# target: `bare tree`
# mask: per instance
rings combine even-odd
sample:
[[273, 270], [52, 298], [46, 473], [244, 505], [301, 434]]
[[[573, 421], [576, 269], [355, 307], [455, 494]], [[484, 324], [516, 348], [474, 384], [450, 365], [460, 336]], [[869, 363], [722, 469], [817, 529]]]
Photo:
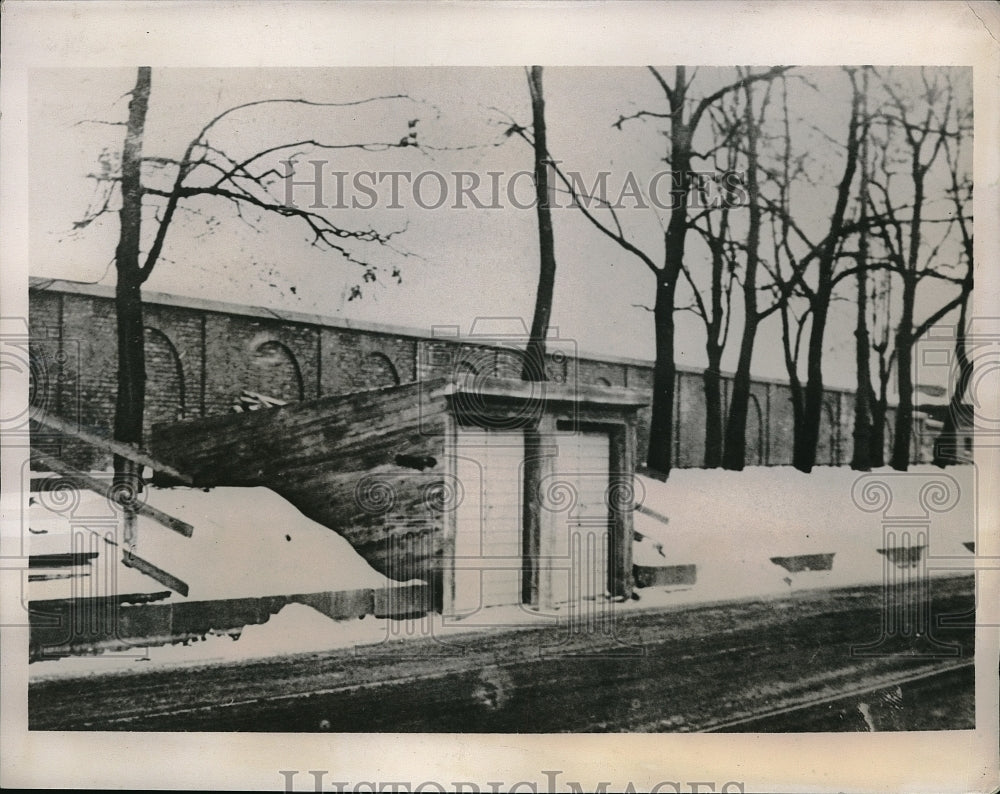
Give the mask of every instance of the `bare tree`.
[[934, 464], [941, 466], [958, 462], [959, 437], [957, 433], [964, 417], [968, 418], [969, 408], [965, 403], [966, 395], [973, 375], [973, 364], [967, 345], [968, 306], [973, 287], [974, 261], [974, 251], [971, 219], [965, 214], [972, 198], [972, 182], [969, 174], [960, 172], [961, 154], [967, 131], [971, 126], [972, 119], [970, 110], [958, 115], [956, 135], [953, 143], [947, 140], [944, 145], [950, 180], [949, 194], [955, 209], [955, 215], [966, 265], [966, 271], [962, 285], [962, 297], [959, 307], [959, 316], [955, 329], [955, 350], [957, 373], [940, 437], [934, 445]]
[[[142, 147], [151, 86], [151, 68], [140, 66], [130, 102], [126, 134], [122, 150], [120, 183], [121, 187], [120, 234], [115, 256], [117, 278], [116, 285], [118, 380], [114, 426], [114, 440], [140, 445], [142, 441], [142, 422], [145, 392], [145, 364], [141, 293], [141, 285], [147, 277], [140, 260], [142, 209]], [[117, 482], [135, 488], [137, 477], [136, 464], [126, 458], [115, 455], [114, 468]]]
[[[145, 369], [141, 289], [160, 260], [177, 212], [197, 199], [219, 199], [234, 207], [239, 217], [252, 224], [250, 213], [271, 214], [301, 222], [309, 232], [311, 244], [364, 269], [364, 281], [376, 279], [376, 266], [357, 256], [353, 244], [389, 245], [394, 234], [368, 229], [350, 229], [337, 224], [315, 207], [304, 210], [276, 193], [303, 152], [346, 149], [374, 151], [416, 145], [412, 121], [407, 134], [396, 142], [369, 142], [330, 144], [311, 137], [267, 147], [246, 156], [231, 155], [209, 138], [221, 122], [244, 110], [264, 106], [303, 105], [317, 107], [341, 107], [407, 97], [378, 97], [345, 103], [324, 103], [298, 99], [266, 99], [233, 106], [210, 119], [188, 144], [180, 158], [150, 156], [143, 153], [146, 119], [151, 93], [151, 68], [140, 67], [132, 90], [119, 170], [114, 167], [114, 156], [105, 155], [103, 172], [93, 176], [99, 183], [98, 199], [76, 225], [80, 229], [113, 209], [116, 195], [120, 196], [120, 234], [115, 256], [118, 345], [118, 388], [113, 438], [137, 446], [142, 443], [145, 390]], [[138, 470], [129, 460], [115, 456], [116, 481], [138, 488]], [[284, 162], [285, 173], [276, 167]]]
[[868, 270], [869, 262], [868, 185], [870, 169], [869, 156], [869, 119], [867, 103], [869, 74], [866, 69], [862, 74], [863, 120], [861, 134], [859, 204], [859, 222], [857, 259], [856, 290], [855, 362], [857, 378], [854, 413], [853, 444], [851, 468], [857, 471], [870, 471], [872, 466], [871, 451], [872, 417], [871, 343], [868, 324]]
[[782, 347], [785, 366], [788, 377], [793, 415], [793, 439], [804, 433], [805, 411], [804, 386], [799, 374], [800, 370], [803, 332], [808, 326], [811, 313], [811, 304], [807, 300], [802, 311], [797, 313], [792, 301], [785, 301], [780, 308], [782, 327]]
[[[906, 188], [910, 200], [908, 204], [890, 192], [888, 172], [879, 188], [883, 220], [895, 233], [882, 235], [901, 282], [900, 317], [895, 333], [898, 402], [890, 465], [897, 470], [906, 471], [910, 462], [913, 418], [913, 348], [924, 333], [963, 303], [972, 287], [970, 258], [966, 257], [966, 273], [960, 276], [952, 275], [956, 265], [939, 262], [939, 254], [958, 218], [966, 218], [966, 207], [959, 205], [951, 218], [930, 218], [925, 216], [930, 200], [928, 178], [948, 139], [957, 136], [956, 103], [960, 101], [946, 70], [920, 68], [920, 89], [912, 100], [907, 98], [891, 72], [883, 76], [882, 84], [889, 98], [888, 107], [883, 112], [887, 136], [899, 137], [902, 157], [908, 169]], [[949, 282], [958, 288], [957, 293], [921, 321], [916, 320], [918, 287], [931, 278], [938, 288]], [[928, 226], [941, 221], [944, 231], [929, 248], [925, 239]]]
[[[895, 283], [899, 278], [900, 265], [898, 252], [903, 246], [904, 226], [885, 217], [881, 209], [883, 204], [875, 200], [874, 193], [879, 192], [884, 199], [893, 192], [894, 162], [890, 136], [875, 131], [874, 124], [878, 115], [868, 120], [869, 134], [867, 140], [870, 156], [864, 188], [860, 193], [867, 206], [861, 211], [872, 220], [871, 235], [866, 238], [868, 258], [865, 263], [870, 288], [865, 299], [869, 312], [867, 325], [870, 350], [876, 356], [874, 367], [878, 382], [870, 385], [868, 401], [871, 417], [869, 433], [868, 456], [870, 466], [876, 468], [885, 465], [888, 425], [889, 391], [896, 365], [895, 330], [898, 325], [898, 287]], [[871, 267], [877, 260], [879, 267]], [[859, 374], [859, 386], [863, 376]]]
[[535, 381], [547, 380], [545, 366], [546, 337], [551, 315], [556, 269], [553, 228], [549, 203], [549, 164], [542, 79], [542, 67], [533, 65], [527, 74], [532, 107], [533, 131], [534, 171], [540, 254], [539, 275], [532, 323], [521, 374], [522, 380]]
[[[860, 141], [862, 91], [858, 85], [856, 69], [846, 68], [852, 95], [846, 139], [843, 169], [837, 185], [830, 220], [824, 235], [820, 240], [812, 239], [795, 220], [788, 197], [795, 174], [788, 173], [778, 201], [767, 201], [770, 210], [780, 218], [779, 239], [775, 245], [776, 261], [772, 269], [775, 287], [786, 301], [796, 293], [805, 298], [809, 306], [792, 327], [791, 310], [785, 302], [777, 302], [782, 312], [786, 366], [792, 386], [795, 432], [793, 446], [793, 465], [801, 471], [809, 473], [815, 463], [823, 412], [825, 391], [823, 379], [823, 349], [830, 307], [839, 283], [856, 272], [853, 268], [837, 267], [843, 259], [857, 257], [844, 249], [845, 239], [859, 227], [847, 217], [858, 160]], [[809, 334], [805, 344], [807, 379], [802, 386], [798, 373], [799, 356], [806, 326]], [[790, 129], [785, 122], [786, 161], [790, 160]], [[783, 274], [780, 264], [782, 258], [789, 266], [788, 276]]]
[[[724, 468], [731, 470], [743, 470], [746, 457], [746, 427], [751, 393], [751, 365], [759, 325], [772, 312], [787, 301], [788, 294], [780, 291], [773, 303], [764, 310], [759, 309], [758, 292], [758, 275], [761, 259], [761, 241], [764, 207], [761, 200], [759, 149], [763, 121], [769, 104], [772, 83], [768, 83], [759, 112], [755, 111], [753, 85], [749, 81], [743, 83], [744, 105], [743, 109], [744, 135], [747, 161], [746, 174], [746, 190], [748, 202], [748, 218], [742, 286], [744, 322], [725, 431]], [[785, 97], [785, 78], [783, 74], [780, 79]], [[740, 70], [741, 75], [750, 75], [749, 71]]]
[[869, 326], [871, 350], [877, 355], [876, 366], [878, 389], [877, 394], [873, 383], [870, 388], [868, 401], [871, 413], [868, 456], [870, 467], [875, 468], [885, 466], [885, 455], [888, 412], [888, 393], [895, 367], [896, 351], [892, 343], [894, 323], [893, 312], [893, 284], [894, 274], [890, 269], [871, 273], [871, 290], [867, 302], [870, 307], [870, 321]]
[[[532, 142], [534, 159], [535, 202], [539, 237], [539, 277], [532, 323], [520, 377], [526, 381], [546, 381], [546, 338], [551, 314], [556, 270], [553, 227], [551, 216], [549, 181], [549, 158], [548, 154], [542, 67], [534, 66], [526, 71], [532, 108]], [[524, 431], [525, 450], [523, 480], [526, 493], [523, 502], [523, 521], [527, 534], [526, 543], [534, 549], [540, 544], [540, 506], [537, 499], [530, 498], [540, 475], [544, 450], [544, 439], [533, 422]], [[540, 585], [537, 572], [528, 560], [531, 555], [526, 555], [522, 579], [522, 598], [527, 603], [538, 603]]]
[[[738, 176], [740, 149], [730, 142], [742, 132], [735, 100], [728, 112], [720, 107], [718, 114], [712, 113], [713, 138], [723, 142], [713, 155], [715, 170], [713, 175], [700, 178], [716, 183], [713, 191], [704, 184], [697, 184], [694, 189], [702, 191], [705, 209], [692, 219], [691, 227], [701, 235], [709, 251], [709, 283], [707, 289], [698, 282], [691, 266], [686, 262], [682, 264], [682, 271], [691, 289], [693, 301], [689, 308], [704, 323], [706, 335], [705, 347], [707, 364], [702, 375], [706, 412], [705, 419], [703, 464], [705, 468], [717, 468], [722, 464], [723, 442], [722, 359], [728, 339], [732, 316], [732, 294], [738, 278], [742, 245], [731, 221], [732, 211], [742, 203], [742, 185], [731, 182], [731, 177]], [[714, 190], [720, 191], [718, 206], [712, 206]]]
[[695, 146], [695, 136], [706, 114], [720, 102], [749, 83], [772, 80], [792, 67], [776, 67], [740, 78], [698, 99], [694, 99], [686, 67], [677, 65], [671, 82], [656, 67], [647, 67], [665, 97], [665, 109], [640, 110], [627, 116], [623, 115], [613, 125], [617, 128], [632, 120], [651, 118], [666, 121], [670, 129], [665, 134], [669, 142], [664, 159], [672, 171], [671, 200], [665, 221], [659, 218], [663, 231], [663, 245], [659, 254], [644, 250], [626, 234], [613, 205], [607, 203], [599, 204], [609, 213], [609, 220], [605, 220], [581, 198], [581, 191], [561, 168], [555, 169], [566, 188], [574, 196], [574, 203], [594, 227], [643, 264], [654, 275], [655, 287], [653, 306], [655, 345], [650, 441], [646, 461], [650, 476], [666, 479], [672, 466], [673, 410], [676, 373], [675, 350], [675, 319], [677, 286], [683, 277], [687, 235], [693, 221], [688, 198], [695, 186], [693, 164], [708, 159], [709, 153], [699, 151]]
[[[774, 210], [769, 215], [773, 253], [773, 265], [770, 269], [773, 283], [772, 292], [779, 296], [775, 303], [780, 313], [783, 360], [788, 378], [793, 418], [793, 439], [804, 433], [804, 388], [800, 375], [803, 336], [810, 320], [812, 305], [810, 298], [813, 294], [803, 279], [809, 262], [799, 263], [791, 250], [790, 191], [793, 180], [790, 160], [791, 142], [786, 100], [784, 104], [784, 142], [781, 171], [778, 180], [778, 198]], [[786, 276], [784, 264], [790, 270]]]
[[802, 432], [795, 437], [793, 453], [793, 465], [801, 471], [810, 472], [815, 462], [822, 416], [824, 393], [822, 362], [824, 340], [831, 298], [836, 285], [835, 276], [839, 245], [845, 230], [845, 217], [858, 160], [861, 96], [854, 70], [848, 70], [852, 86], [852, 102], [847, 134], [844, 169], [838, 186], [834, 208], [826, 238], [813, 249], [817, 252], [817, 282], [811, 300], [812, 310], [807, 359], [808, 378], [805, 388]]

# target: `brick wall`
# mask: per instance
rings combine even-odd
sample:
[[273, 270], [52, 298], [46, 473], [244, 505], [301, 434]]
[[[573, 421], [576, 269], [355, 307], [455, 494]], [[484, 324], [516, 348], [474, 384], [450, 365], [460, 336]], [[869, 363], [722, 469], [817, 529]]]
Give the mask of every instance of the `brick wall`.
[[581, 383], [588, 385], [599, 385], [625, 387], [625, 375], [626, 365], [617, 363], [607, 362], [592, 359], [580, 358], [578, 368], [578, 373]]
[[[349, 393], [434, 376], [519, 376], [521, 367], [515, 350], [499, 344], [470, 344], [447, 338], [424, 338], [408, 333], [375, 328], [331, 326], [321, 318], [268, 316], [268, 312], [161, 296], [147, 296], [145, 311], [147, 370], [146, 434], [154, 423], [227, 412], [243, 389], [291, 401], [329, 394]], [[116, 373], [116, 335], [113, 303], [110, 290], [60, 282], [30, 289], [30, 324], [40, 398], [47, 408], [101, 434], [109, 435], [113, 417]], [[747, 427], [747, 465], [788, 465], [791, 461], [793, 429], [789, 387], [784, 384], [754, 381]], [[600, 384], [649, 391], [653, 382], [651, 364], [580, 357], [554, 343], [546, 367], [551, 379], [571, 384]], [[703, 466], [705, 409], [701, 372], [684, 369], [676, 375], [674, 465], [681, 467]], [[827, 395], [817, 461], [818, 465], [846, 465], [850, 459], [853, 394], [831, 390]], [[111, 462], [76, 448], [62, 451], [77, 464], [100, 468]], [[650, 409], [641, 409], [637, 436], [639, 455], [644, 455], [649, 439]], [[723, 402], [727, 407], [732, 388], [731, 378], [722, 378]]]
[[376, 387], [412, 382], [416, 379], [416, 340], [387, 334], [361, 333], [347, 329], [323, 328], [321, 332], [321, 352], [322, 368], [321, 387], [324, 394], [344, 394]]

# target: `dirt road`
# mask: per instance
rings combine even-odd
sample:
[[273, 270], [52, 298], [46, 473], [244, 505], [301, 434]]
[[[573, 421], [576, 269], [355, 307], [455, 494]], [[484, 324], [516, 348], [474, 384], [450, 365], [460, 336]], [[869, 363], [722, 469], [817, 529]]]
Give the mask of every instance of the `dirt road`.
[[[944, 672], [935, 687], [940, 698], [971, 703], [971, 675], [954, 672], [970, 668], [974, 646], [973, 617], [952, 620], [953, 626], [935, 626], [942, 616], [967, 614], [974, 608], [973, 577], [933, 579], [929, 606], [936, 646], [925, 636], [889, 639], [883, 655], [859, 656], [851, 648], [880, 639], [886, 593], [880, 586], [800, 593], [770, 600], [751, 600], [668, 609], [615, 612], [612, 633], [571, 633], [564, 629], [493, 630], [450, 638], [447, 644], [431, 636], [361, 648], [222, 665], [36, 682], [29, 687], [30, 728], [50, 730], [349, 731], [545, 732], [590, 731], [689, 732], [766, 724], [767, 715], [783, 715], [780, 730], [823, 730], [800, 706], [846, 701], [853, 693], [894, 692], [897, 684]], [[914, 728], [969, 728], [972, 708], [941, 709], [936, 717], [919, 708]], [[863, 720], [844, 721], [840, 729], [879, 730], [879, 704]], [[895, 709], [895, 725], [908, 719]], [[900, 686], [900, 699], [913, 687]]]

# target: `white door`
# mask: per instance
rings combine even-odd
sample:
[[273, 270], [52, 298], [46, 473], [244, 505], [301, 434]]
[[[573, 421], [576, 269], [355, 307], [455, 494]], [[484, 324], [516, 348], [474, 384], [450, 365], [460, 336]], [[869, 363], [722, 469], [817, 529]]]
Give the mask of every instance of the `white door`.
[[563, 509], [558, 509], [549, 525], [554, 533], [546, 551], [543, 543], [543, 555], [548, 554], [551, 580], [551, 600], [556, 603], [586, 599], [602, 599], [608, 589], [610, 511], [606, 499], [610, 467], [610, 440], [607, 433], [557, 433], [558, 453], [555, 478], [568, 498]]
[[456, 474], [465, 494], [456, 512], [455, 569], [455, 586], [453, 610], [456, 614], [468, 614], [482, 607], [517, 604], [521, 602], [522, 562], [522, 464], [524, 456], [523, 433], [492, 431], [473, 428], [461, 428], [458, 437]]

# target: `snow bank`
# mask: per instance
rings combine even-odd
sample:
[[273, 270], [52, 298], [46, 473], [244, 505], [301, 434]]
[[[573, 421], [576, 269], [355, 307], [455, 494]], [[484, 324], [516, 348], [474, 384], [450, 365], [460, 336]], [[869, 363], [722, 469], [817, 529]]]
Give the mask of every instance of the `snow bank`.
[[[882, 583], [885, 558], [876, 551], [885, 546], [881, 514], [862, 511], [851, 495], [859, 474], [844, 468], [818, 468], [809, 476], [787, 467], [754, 467], [738, 473], [718, 470], [674, 470], [667, 483], [637, 477], [637, 502], [669, 519], [665, 522], [636, 510], [635, 527], [644, 539], [634, 544], [636, 563], [646, 565], [697, 565], [697, 583], [684, 587], [652, 587], [639, 590], [639, 600], [610, 605], [613, 610], [629, 610], [790, 593], [804, 589]], [[149, 491], [149, 503], [196, 526], [189, 540], [142, 519], [137, 553], [190, 583], [192, 600], [383, 586], [389, 581], [371, 569], [341, 537], [301, 515], [296, 509], [267, 489], [215, 489], [210, 492], [179, 488]], [[136, 653], [67, 658], [33, 663], [28, 670], [32, 679], [177, 665], [210, 664], [343, 648], [431, 634], [443, 640], [471, 631], [548, 623], [560, 629], [571, 609], [539, 614], [516, 607], [485, 609], [462, 621], [435, 615], [404, 621], [377, 619], [334, 621], [303, 604], [289, 604], [265, 623], [244, 628], [239, 639], [217, 634], [189, 644], [140, 649]], [[934, 570], [934, 557], [952, 557], [948, 565], [973, 558], [963, 544], [976, 539], [977, 470], [972, 466], [951, 467], [946, 472], [927, 466], [902, 474], [886, 469], [875, 473], [889, 484], [894, 499], [888, 514], [920, 515], [918, 490], [931, 477], [951, 477], [959, 487], [957, 503], [942, 514], [930, 513], [929, 575], [954, 575], [954, 571]], [[67, 519], [35, 505], [30, 516], [32, 529], [50, 532], [31, 536], [32, 554], [70, 551]], [[834, 553], [832, 570], [791, 573], [770, 561], [771, 557]], [[161, 585], [120, 566], [119, 591], [126, 592], [124, 577], [139, 577], [146, 591], [164, 590]], [[97, 495], [73, 516], [110, 508]], [[69, 596], [69, 584], [62, 582], [32, 583], [33, 599], [42, 585], [62, 588]]]
[[[691, 469], [673, 470], [667, 483], [637, 476], [637, 501], [670, 519], [668, 524], [637, 510], [634, 515], [635, 530], [645, 537], [636, 547], [635, 563], [643, 565], [697, 564], [697, 582], [686, 597], [675, 594], [673, 602], [711, 600], [778, 593], [798, 588], [833, 587], [882, 582], [884, 557], [876, 551], [887, 546], [882, 527], [882, 513], [865, 512], [853, 501], [852, 490], [861, 474], [844, 467], [818, 467], [808, 476], [790, 467], [750, 467], [741, 472]], [[889, 484], [893, 499], [888, 515], [920, 516], [919, 489], [931, 478], [950, 477], [956, 482], [957, 503], [944, 513], [929, 513], [930, 526], [925, 557], [953, 557], [972, 560], [963, 543], [975, 540], [976, 470], [973, 466], [950, 467], [945, 471], [929, 466], [916, 466], [905, 474], [882, 468], [872, 474]], [[790, 573], [769, 558], [834, 553], [833, 570]], [[915, 533], [908, 544], [899, 536], [892, 545], [917, 545]], [[640, 593], [644, 602], [651, 603], [654, 587]], [[955, 574], [929, 568], [930, 575]], [[654, 547], [658, 544], [664, 553], [662, 557]]]
[[[320, 524], [309, 519], [283, 498], [266, 488], [219, 488], [207, 491], [191, 488], [148, 488], [144, 493], [145, 503], [194, 526], [193, 536], [187, 538], [147, 518], [139, 516], [135, 555], [177, 577], [189, 586], [188, 600], [226, 599], [385, 587], [392, 582], [371, 568], [344, 538]], [[57, 513], [51, 495], [37, 494], [29, 511], [31, 555], [94, 551], [100, 555], [90, 565], [92, 572], [108, 570], [116, 577], [113, 593], [154, 592], [170, 588], [120, 563], [124, 542], [112, 508], [100, 494], [82, 491], [70, 508]], [[78, 588], [89, 577], [30, 582], [29, 599], [65, 598], [83, 594]], [[168, 600], [186, 600], [174, 592]]]
[[203, 639], [170, 645], [137, 648], [130, 652], [107, 653], [91, 656], [79, 656], [34, 662], [28, 667], [31, 680], [103, 674], [182, 666], [199, 666], [266, 658], [271, 656], [315, 652], [385, 642], [390, 636], [389, 621], [371, 616], [358, 620], [334, 621], [306, 605], [291, 602], [265, 623], [246, 626], [241, 632], [211, 633]]

